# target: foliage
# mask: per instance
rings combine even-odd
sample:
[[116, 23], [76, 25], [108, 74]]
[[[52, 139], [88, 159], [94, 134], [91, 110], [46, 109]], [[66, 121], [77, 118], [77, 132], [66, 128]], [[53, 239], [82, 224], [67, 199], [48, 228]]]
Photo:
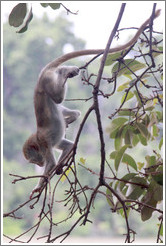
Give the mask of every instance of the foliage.
[[[9, 16], [9, 25], [15, 27], [22, 27], [16, 32], [19, 33], [23, 33], [26, 31], [27, 31], [29, 24], [33, 18], [32, 7], [32, 5], [29, 11], [28, 8], [28, 4], [26, 3], [19, 3], [13, 8]], [[42, 7], [46, 8], [46, 7], [50, 6], [53, 10], [59, 9], [61, 6], [65, 8], [67, 12], [72, 13], [70, 10], [65, 7], [62, 3], [40, 3]], [[73, 14], [77, 14], [75, 13], [73, 13]]]
[[[84, 115], [75, 136], [74, 148], [71, 156], [67, 157], [66, 163], [68, 164], [60, 178], [49, 180], [43, 191], [25, 203], [31, 203], [30, 208], [37, 212], [38, 218], [23, 233], [28, 236], [31, 229], [36, 228], [29, 236], [32, 240], [44, 220], [46, 229], [43, 234], [46, 238], [46, 242], [53, 243], [60, 238], [61, 242], [79, 225], [86, 225], [88, 229], [93, 216], [92, 208], [96, 207], [101, 219], [106, 220], [110, 212], [115, 213], [123, 218], [123, 229], [126, 225], [125, 242], [132, 243], [136, 233], [130, 224], [129, 218], [135, 213], [144, 222], [151, 220], [154, 210], [159, 216], [159, 220], [157, 236], [157, 242], [162, 242], [162, 213], [162, 208], [160, 204], [162, 200], [163, 188], [162, 133], [163, 80], [162, 49], [162, 33], [154, 32], [150, 22], [148, 31], [144, 32], [135, 45], [123, 51], [108, 56], [105, 49], [99, 68], [95, 67], [95, 73], [91, 73], [89, 68], [94, 62], [94, 58], [84, 66], [84, 71], [80, 75], [85, 87], [78, 86], [78, 91], [84, 87], [86, 98], [81, 98], [79, 92], [72, 102], [74, 106], [76, 100], [88, 102], [81, 105]], [[21, 61], [22, 54], [21, 50], [25, 48], [27, 57], [35, 53], [40, 46], [45, 47], [42, 35], [39, 31], [44, 30], [51, 35], [53, 40], [58, 27], [50, 27], [48, 22], [44, 22], [41, 29], [34, 24], [34, 32], [39, 33], [40, 39], [29, 36], [27, 43], [23, 42], [25, 36], [21, 36], [22, 48], [18, 54], [6, 62], [10, 69], [15, 68]], [[28, 92], [27, 85], [35, 75], [26, 72], [26, 66], [20, 65], [24, 70], [15, 69], [14, 74], [6, 71], [8, 78], [20, 76], [17, 81], [21, 78], [25, 81], [23, 85], [19, 83], [11, 84], [13, 96], [5, 104], [7, 123], [10, 119], [9, 113], [19, 116], [15, 107], [17, 103], [15, 92], [22, 98], [20, 91], [27, 90], [25, 94], [29, 96], [32, 90]], [[40, 70], [44, 62], [49, 61], [48, 53], [52, 54], [53, 47], [47, 46], [43, 52], [40, 61], [34, 56], [34, 64], [38, 65], [38, 69], [34, 68], [33, 73]], [[60, 47], [60, 52], [65, 43], [72, 40], [74, 45], [76, 44], [66, 24], [61, 37], [60, 33], [61, 42], [54, 48]], [[28, 182], [34, 176], [25, 176], [21, 174], [15, 176], [14, 183], [24, 181]], [[5, 217], [18, 217], [19, 207], [12, 209], [5, 213]], [[5, 46], [10, 47], [10, 51], [17, 47], [17, 42], [12, 42], [10, 38]], [[85, 139], [83, 134], [87, 126], [90, 130], [91, 136]], [[107, 117], [110, 121], [105, 134], [103, 126]], [[27, 96], [27, 111], [23, 113], [27, 121], [28, 116], [29, 98]], [[62, 204], [65, 211], [64, 215], [57, 213], [61, 210], [59, 204]], [[118, 18], [111, 36], [118, 29]], [[100, 205], [104, 203], [104, 214], [99, 211]], [[21, 237], [21, 233], [17, 238], [11, 239], [16, 242]], [[19, 112], [24, 111], [20, 108], [26, 105], [26, 99], [24, 105], [20, 105]], [[90, 156], [91, 150], [94, 149], [95, 155]], [[11, 22], [14, 23], [15, 13], [14, 12]], [[51, 179], [55, 175], [56, 168], [52, 173]], [[51, 4], [44, 4], [45, 8]], [[98, 142], [93, 142], [96, 137]], [[111, 43], [109, 39], [108, 43], [109, 47]], [[120, 13], [122, 18], [122, 7]], [[11, 83], [9, 79], [6, 83]], [[9, 52], [6, 48], [5, 53]], [[59, 28], [62, 29], [62, 23]], [[64, 229], [64, 221], [66, 226]]]

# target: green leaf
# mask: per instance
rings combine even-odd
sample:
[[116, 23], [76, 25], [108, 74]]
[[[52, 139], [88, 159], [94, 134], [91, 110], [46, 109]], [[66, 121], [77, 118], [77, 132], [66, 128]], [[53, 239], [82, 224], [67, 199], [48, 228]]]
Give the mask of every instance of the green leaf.
[[137, 162], [138, 169], [141, 170], [143, 167], [145, 163], [141, 162]]
[[49, 3], [50, 7], [55, 10], [55, 9], [59, 9], [61, 5], [61, 3]]
[[123, 52], [116, 52], [118, 53], [108, 54], [107, 56], [106, 63], [105, 61], [105, 66], [109, 66], [113, 64], [115, 62], [116, 62], [117, 59], [121, 57], [122, 53]]
[[135, 124], [138, 129], [144, 138], [145, 137], [147, 140], [149, 137], [149, 133], [146, 126], [144, 124], [136, 122], [138, 123]]
[[[106, 196], [107, 200], [107, 201], [110, 207], [113, 208], [115, 207], [114, 202], [113, 196], [111, 190], [110, 192], [110, 188], [109, 190], [107, 187], [106, 192], [107, 198]], [[112, 182], [108, 185], [111, 187], [112, 187]]]
[[139, 137], [138, 136], [134, 134], [132, 140], [132, 144], [134, 147], [138, 144], [139, 140]]
[[129, 128], [126, 132], [125, 137], [125, 144], [128, 145], [132, 146], [132, 143], [133, 133]]
[[[136, 200], [142, 195], [144, 191], [143, 187], [139, 186], [135, 184], [131, 184], [130, 187], [128, 198], [128, 199], [132, 199]], [[146, 180], [142, 177], [135, 176], [135, 177], [131, 179], [131, 182], [140, 184], [144, 185], [148, 185], [147, 184]]]
[[46, 8], [46, 7], [50, 6], [51, 8], [55, 10], [55, 9], [59, 9], [61, 5], [61, 3], [40, 3], [42, 7]]
[[137, 171], [137, 166], [135, 160], [129, 155], [125, 153], [124, 154], [122, 160], [123, 163], [125, 163], [133, 168]]
[[154, 190], [154, 199], [158, 202], [162, 201], [163, 199], [163, 187], [160, 185], [156, 183]]
[[125, 151], [128, 147], [128, 145], [124, 145], [119, 151], [117, 151], [115, 158], [115, 170], [117, 171], [121, 160], [122, 160], [123, 155]]
[[126, 82], [119, 86], [117, 89], [118, 92], [122, 91], [127, 88], [129, 87], [129, 85], [130, 81]]
[[29, 13], [28, 17], [22, 28], [18, 31], [17, 32], [17, 33], [21, 33], [25, 32], [28, 28], [28, 26], [33, 17], [32, 8], [31, 9]]
[[[163, 225], [162, 223], [160, 230], [160, 236], [163, 236]], [[156, 225], [160, 226], [160, 224], [158, 224]]]
[[80, 161], [81, 164], [85, 165], [86, 163], [86, 159], [85, 159], [81, 157], [79, 161]]
[[117, 151], [113, 151], [110, 155], [110, 159], [115, 159], [115, 157], [117, 153]]
[[122, 134], [123, 128], [120, 128], [115, 137], [114, 146], [115, 144], [115, 150], [119, 150], [122, 146], [123, 139]]
[[[121, 179], [128, 181], [129, 181], [138, 174], [136, 173], [129, 173], [125, 175], [124, 175]], [[127, 184], [125, 182], [121, 181], [120, 182], [120, 189], [122, 192], [123, 187]]]
[[127, 108], [125, 110], [125, 108], [117, 113], [119, 114], [117, 115], [124, 116], [135, 116], [135, 113]]
[[25, 3], [20, 3], [16, 5], [12, 10], [9, 16], [9, 23], [11, 26], [18, 27], [22, 24], [26, 15], [27, 11], [27, 4]]
[[[147, 66], [145, 64], [140, 62], [136, 60], [130, 59], [126, 59], [125, 61], [124, 59], [126, 66], [127, 64], [129, 68], [134, 72], [135, 72]], [[123, 73], [126, 74], [133, 74], [128, 68], [124, 68], [127, 70]]]
[[[126, 194], [128, 189], [128, 187], [129, 186], [125, 185], [122, 191], [121, 192], [122, 196], [123, 194], [122, 198], [123, 197], [126, 199]], [[118, 191], [119, 193], [119, 190]], [[124, 196], [125, 196], [125, 197], [124, 197]]]
[[[130, 90], [128, 93], [128, 95], [127, 92], [122, 96], [121, 103], [121, 105], [124, 101], [125, 99], [125, 102], [131, 99], [134, 95]], [[127, 96], [126, 98], [126, 93], [127, 95]]]
[[[152, 215], [152, 214], [154, 211], [155, 210], [148, 207], [144, 206], [141, 211], [141, 217], [142, 221], [145, 221], [150, 219]], [[148, 205], [152, 206], [152, 207], [156, 208], [157, 202], [154, 200], [152, 199], [150, 200]]]
[[163, 138], [161, 138], [159, 145], [159, 146], [160, 151], [163, 144]]
[[152, 175], [153, 180], [154, 179], [156, 183], [162, 186], [163, 186], [163, 167], [161, 166], [160, 165]]
[[[146, 204], [151, 206], [152, 207], [156, 208], [158, 201], [160, 201], [162, 198], [162, 187], [157, 184], [154, 180], [152, 180], [149, 185], [148, 189], [146, 193], [142, 199], [141, 202], [145, 203]], [[154, 211], [154, 209], [148, 208], [150, 207], [143, 206], [141, 210], [141, 218], [144, 222], [145, 221], [151, 218], [152, 214]]]
[[159, 46], [158, 49], [163, 52], [163, 46]]
[[27, 31], [28, 27], [29, 26], [25, 26], [23, 27], [18, 31], [15, 33], [23, 33]]
[[[126, 74], [128, 75], [132, 74], [130, 75], [134, 74], [131, 72], [135, 72], [145, 67], [146, 67], [146, 65], [138, 61], [131, 59], [125, 59], [123, 60], [125, 64], [120, 64], [120, 70], [119, 67], [119, 62], [116, 63], [112, 69], [112, 73], [117, 73], [115, 72], [119, 71], [118, 73], [118, 77], [119, 76]], [[130, 70], [126, 67], [127, 66], [130, 68]], [[126, 63], [126, 66], [125, 65]]]
[[163, 223], [161, 226], [160, 232], [160, 236], [163, 236]]
[[[152, 215], [152, 214], [154, 211], [155, 210], [148, 207], [144, 206], [143, 207], [141, 210], [141, 217], [142, 221], [145, 221], [150, 219]], [[155, 208], [156, 208], [157, 202], [157, 201], [153, 199], [153, 197], [149, 200], [148, 205], [149, 205]]]
[[[120, 209], [119, 210], [118, 208], [117, 213], [119, 213], [124, 219], [125, 217], [124, 209], [122, 208]], [[127, 218], [129, 215], [130, 211], [130, 207], [127, 209], [126, 214], [127, 212]], [[131, 203], [126, 203], [125, 202], [126, 206], [129, 206], [130, 204]], [[121, 204], [120, 203], [120, 205], [121, 205]]]
[[151, 156], [147, 155], [146, 157], [145, 155], [145, 158], [147, 162], [147, 167], [154, 166], [155, 165], [157, 160], [156, 161], [156, 156]]
[[155, 125], [153, 125], [153, 136], [156, 137], [158, 136], [159, 130], [157, 126]]
[[140, 134], [137, 135], [142, 145], [147, 146], [147, 141], [145, 137], [144, 137]]
[[146, 114], [144, 118], [143, 117], [143, 122], [142, 122], [147, 128], [150, 122], [150, 118], [149, 115]]
[[124, 125], [126, 121], [127, 123], [128, 119], [122, 117], [118, 117], [120, 118], [117, 118], [113, 120], [112, 121], [109, 129], [110, 133], [110, 137], [113, 138], [115, 138], [117, 133], [118, 132], [120, 127]]
[[[61, 180], [60, 178], [61, 182], [64, 182], [66, 180], [66, 176], [68, 176], [72, 169], [70, 168], [68, 168], [65, 173], [66, 174], [62, 175]], [[73, 166], [72, 167], [73, 169]]]
[[47, 7], [49, 6], [49, 3], [40, 3], [42, 7], [46, 8]]
[[[125, 125], [124, 125], [122, 134], [123, 138], [125, 138], [126, 132], [129, 131], [131, 132], [132, 135], [134, 133], [135, 135], [134, 130], [135, 130], [134, 126], [130, 125], [131, 124], [127, 124]], [[132, 136], [131, 135], [131, 137], [132, 137]]]
[[[163, 55], [163, 51], [163, 47], [160, 46], [160, 47], [153, 46], [154, 52], [152, 54], [154, 58], [160, 55]], [[162, 53], [157, 52], [159, 51], [162, 52]], [[155, 53], [155, 51], [156, 51], [156, 52]]]
[[145, 111], [152, 111], [154, 108], [154, 106], [148, 106], [150, 107], [145, 107]]
[[142, 103], [137, 91], [135, 90], [134, 89], [134, 94], [136, 97], [138, 102], [138, 106], [142, 106]]
[[110, 137], [111, 138], [113, 138], [113, 140], [116, 136], [119, 130], [117, 127], [116, 129], [112, 130], [111, 128]]
[[131, 82], [132, 80], [132, 76], [128, 74], [124, 74], [124, 76], [130, 79]]
[[129, 120], [123, 117], [119, 117], [117, 118], [113, 120], [112, 121], [112, 125], [113, 125], [119, 128], [119, 126], [125, 125], [123, 124]]
[[160, 122], [163, 121], [163, 112], [157, 111], [156, 112], [158, 121]]

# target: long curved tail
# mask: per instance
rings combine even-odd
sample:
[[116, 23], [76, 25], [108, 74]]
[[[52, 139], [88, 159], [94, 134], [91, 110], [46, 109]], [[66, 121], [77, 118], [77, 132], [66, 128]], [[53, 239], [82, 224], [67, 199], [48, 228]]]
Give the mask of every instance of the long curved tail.
[[[88, 50], [83, 50], [71, 52], [64, 55], [58, 58], [47, 64], [45, 68], [43, 69], [55, 68], [62, 64], [63, 63], [71, 59], [82, 56], [88, 55], [92, 55], [99, 54], [104, 52], [104, 49], [86, 49]], [[150, 22], [151, 17], [150, 17], [142, 24], [132, 39], [127, 42], [126, 44], [113, 48], [112, 47], [109, 51], [109, 53], [121, 52], [120, 51], [124, 50], [134, 44], [137, 40], [142, 32], [145, 28]], [[161, 10], [159, 9], [157, 10], [156, 10], [154, 18], [157, 18], [160, 14]]]

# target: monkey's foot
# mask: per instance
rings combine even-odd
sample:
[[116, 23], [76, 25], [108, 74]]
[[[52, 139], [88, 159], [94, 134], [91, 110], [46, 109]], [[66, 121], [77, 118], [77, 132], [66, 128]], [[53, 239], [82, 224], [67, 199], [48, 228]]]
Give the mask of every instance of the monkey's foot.
[[35, 192], [36, 193], [39, 192], [37, 193], [41, 192], [43, 187], [39, 187], [34, 189], [33, 189], [31, 193], [30, 192], [30, 197], [28, 198], [32, 199], [32, 198]]
[[56, 170], [56, 174], [59, 175], [63, 173], [63, 167], [61, 166]]

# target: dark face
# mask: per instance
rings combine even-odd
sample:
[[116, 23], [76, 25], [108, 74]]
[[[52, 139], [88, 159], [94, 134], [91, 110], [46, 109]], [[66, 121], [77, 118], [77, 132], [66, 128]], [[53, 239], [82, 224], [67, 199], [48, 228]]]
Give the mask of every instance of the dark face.
[[32, 163], [36, 164], [41, 167], [45, 165], [44, 164], [45, 159], [42, 154], [40, 150], [41, 149], [37, 149], [32, 147], [30, 148], [29, 149], [28, 158], [30, 163]]
[[42, 155], [39, 154], [37, 155], [31, 159], [30, 158], [30, 163], [36, 164], [41, 167], [45, 166], [44, 165], [44, 160], [42, 156]]

